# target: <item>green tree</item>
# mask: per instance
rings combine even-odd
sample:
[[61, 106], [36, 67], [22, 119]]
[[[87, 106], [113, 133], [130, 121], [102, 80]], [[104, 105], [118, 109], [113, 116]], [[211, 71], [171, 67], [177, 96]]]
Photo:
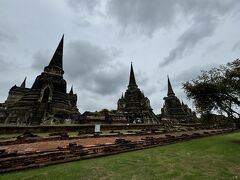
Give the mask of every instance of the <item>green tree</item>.
[[201, 75], [200, 75], [195, 79], [184, 83], [183, 86], [188, 98], [192, 98], [196, 107], [197, 111], [202, 114], [209, 114], [214, 111], [220, 114], [226, 113], [227, 117], [239, 122], [240, 110], [239, 111], [240, 105], [240, 61], [238, 58], [232, 62], [225, 64], [227, 65], [222, 65], [217, 68], [213, 68], [208, 71], [202, 71]]

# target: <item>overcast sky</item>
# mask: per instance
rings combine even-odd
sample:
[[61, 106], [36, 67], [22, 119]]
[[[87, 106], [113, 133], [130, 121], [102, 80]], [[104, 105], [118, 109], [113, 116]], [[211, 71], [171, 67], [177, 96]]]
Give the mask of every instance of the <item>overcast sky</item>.
[[50, 0], [0, 0], [0, 102], [5, 102], [9, 89], [14, 85], [20, 85], [27, 75], [27, 87], [31, 87], [37, 75], [41, 73], [50, 60], [64, 32], [65, 36], [64, 51], [64, 77], [67, 81], [69, 90], [72, 85], [78, 96], [78, 107], [80, 112], [100, 110], [104, 108], [116, 109], [118, 99], [127, 88], [131, 61], [134, 67], [136, 80], [139, 87], [150, 100], [154, 113], [159, 113], [163, 103], [163, 98], [167, 93], [167, 75], [169, 75], [176, 95], [191, 106], [192, 102], [187, 100], [182, 87], [182, 83], [192, 79], [198, 75], [200, 71], [220, 64], [224, 64], [239, 57], [240, 49], [240, 40], [239, 36], [240, 24], [240, 0], [235, 0]]

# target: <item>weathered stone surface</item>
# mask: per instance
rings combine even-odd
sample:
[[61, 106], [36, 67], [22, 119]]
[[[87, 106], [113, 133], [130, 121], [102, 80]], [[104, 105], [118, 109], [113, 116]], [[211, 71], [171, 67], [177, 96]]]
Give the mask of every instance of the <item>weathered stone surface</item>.
[[54, 133], [50, 133], [49, 136], [58, 136], [62, 139], [68, 139], [69, 137], [68, 133], [66, 132], [56, 132]]
[[126, 140], [122, 138], [121, 139], [117, 139], [115, 140], [115, 144], [127, 144], [131, 142], [130, 140]]
[[[180, 141], [207, 136], [203, 132], [198, 134], [190, 133], [187, 135], [183, 135], [185, 136], [179, 134], [174, 136], [170, 134], [164, 138], [161, 137], [157, 138], [149, 136], [136, 141], [132, 141], [121, 138], [116, 140], [114, 144], [102, 144], [88, 147], [84, 147], [75, 143], [69, 143], [68, 147], [54, 150], [50, 151], [25, 153], [24, 154], [15, 152], [13, 153], [9, 153], [3, 152], [4, 156], [0, 155], [0, 173], [29, 168], [43, 166], [51, 164], [54, 164], [77, 160], [102, 156], [123, 152], [141, 149], [175, 143]], [[218, 130], [212, 131], [212, 136], [221, 132], [231, 132], [233, 129], [228, 129], [224, 130]]]
[[7, 110], [8, 115], [4, 123], [27, 124], [32, 124], [37, 125], [41, 124], [64, 123], [67, 121], [74, 123], [75, 120], [78, 120], [80, 114], [78, 110], [76, 105], [77, 99], [77, 95], [73, 93], [73, 89], [68, 93], [66, 92], [67, 86], [66, 82], [63, 78], [64, 73], [62, 64], [63, 52], [63, 36], [48, 66], [45, 67], [43, 72], [36, 78], [31, 88], [25, 88], [26, 80], [25, 78], [24, 82], [19, 87], [15, 85], [10, 89], [8, 97], [5, 103]]
[[117, 113], [116, 110], [109, 111], [106, 109], [104, 109], [100, 111], [91, 112], [87, 111], [83, 113], [80, 117], [80, 121], [79, 122], [84, 124], [125, 124], [127, 123], [126, 119], [124, 115], [120, 113]]
[[152, 110], [149, 99], [141, 92], [136, 83], [135, 77], [132, 64], [131, 65], [129, 83], [128, 87], [125, 93], [118, 101], [118, 105], [117, 112], [120, 114], [124, 115], [126, 118], [127, 123], [135, 123], [154, 124], [158, 124], [159, 122], [158, 118], [156, 116]]
[[0, 103], [0, 123], [4, 123], [5, 120], [7, 116], [7, 111], [6, 107], [4, 103]]
[[[182, 102], [182, 104], [180, 101], [175, 95], [174, 91], [173, 91], [171, 83], [168, 77], [168, 88], [167, 97], [164, 97], [165, 102], [164, 103], [163, 107], [161, 110], [161, 118], [163, 122], [169, 122], [167, 121], [177, 122], [181, 122], [185, 123], [196, 122], [196, 115], [187, 105]], [[170, 125], [171, 124], [165, 123], [166, 125]]]
[[35, 135], [28, 131], [25, 132], [21, 135], [17, 136], [17, 140], [19, 140], [23, 141], [24, 140], [36, 139], [40, 138], [36, 135]]
[[4, 154], [6, 151], [5, 149], [1, 149], [0, 151], [0, 155]]

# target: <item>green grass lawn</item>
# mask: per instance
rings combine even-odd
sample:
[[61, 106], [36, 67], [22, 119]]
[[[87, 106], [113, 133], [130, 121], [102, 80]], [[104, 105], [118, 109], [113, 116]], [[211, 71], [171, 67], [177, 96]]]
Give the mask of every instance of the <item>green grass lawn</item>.
[[15, 172], [1, 175], [0, 179], [9, 180], [22, 179], [56, 179], [60, 180], [81, 179], [114, 179], [112, 180], [119, 179], [123, 180], [128, 179], [157, 179], [190, 179], [240, 179], [240, 132], [230, 134], [198, 139], [180, 143], [154, 148], [99, 158], [79, 161], [45, 167], [37, 169], [33, 169], [19, 172]]

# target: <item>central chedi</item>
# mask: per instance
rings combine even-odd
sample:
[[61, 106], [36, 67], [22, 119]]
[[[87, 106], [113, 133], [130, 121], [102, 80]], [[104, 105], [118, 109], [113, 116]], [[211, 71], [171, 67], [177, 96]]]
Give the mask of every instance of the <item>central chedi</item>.
[[118, 100], [118, 104], [117, 111], [125, 116], [129, 124], [130, 123], [138, 123], [151, 124], [155, 124], [159, 123], [159, 121], [155, 114], [154, 114], [150, 105], [150, 102], [148, 98], [144, 96], [145, 95], [141, 92], [136, 83], [133, 67], [131, 62], [131, 64], [130, 75], [128, 88], [127, 89], [124, 95]]
[[8, 113], [8, 117], [6, 119], [5, 123], [24, 124], [33, 124], [37, 125], [41, 124], [64, 123], [74, 123], [74, 121], [77, 121], [80, 114], [78, 110], [76, 105], [77, 101], [77, 95], [73, 93], [72, 87], [70, 91], [71, 92], [67, 93], [67, 84], [63, 77], [64, 72], [63, 67], [63, 48], [64, 36], [63, 36], [48, 66], [45, 67], [43, 72], [36, 78], [31, 88], [25, 88], [25, 80], [20, 87], [16, 86], [16, 85], [11, 88], [9, 92], [9, 95], [5, 103], [7, 108]]

